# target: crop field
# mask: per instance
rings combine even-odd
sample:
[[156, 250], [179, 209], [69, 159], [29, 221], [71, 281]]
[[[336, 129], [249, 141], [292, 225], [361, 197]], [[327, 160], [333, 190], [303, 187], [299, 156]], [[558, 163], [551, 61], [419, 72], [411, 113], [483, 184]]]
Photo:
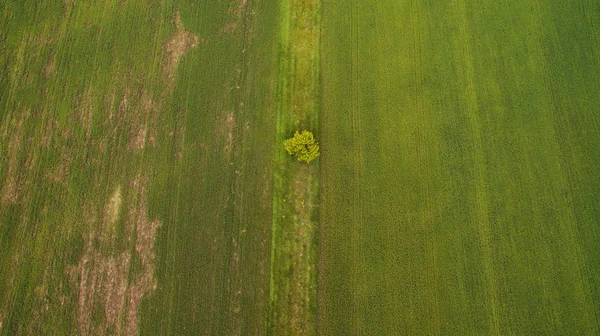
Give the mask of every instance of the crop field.
[[321, 52], [322, 85], [320, 182], [319, 329], [322, 334], [412, 335], [423, 334], [460, 335], [594, 335], [600, 333], [600, 137], [600, 7], [598, 1], [394, 1], [331, 1], [323, 2]]
[[[320, 0], [5, 0], [0, 3], [0, 335], [512, 335], [598, 335], [600, 331], [600, 5], [596, 0], [549, 1]], [[284, 151], [282, 142], [301, 129], [311, 130], [321, 145], [321, 157], [309, 164], [297, 163]]]
[[29, 1], [3, 1], [0, 7], [0, 110], [1, 164], [0, 253], [0, 334], [15, 335], [79, 334], [84, 335], [113, 334], [264, 334], [269, 308], [270, 231], [272, 224], [272, 194], [277, 62], [277, 3], [240, 1]]

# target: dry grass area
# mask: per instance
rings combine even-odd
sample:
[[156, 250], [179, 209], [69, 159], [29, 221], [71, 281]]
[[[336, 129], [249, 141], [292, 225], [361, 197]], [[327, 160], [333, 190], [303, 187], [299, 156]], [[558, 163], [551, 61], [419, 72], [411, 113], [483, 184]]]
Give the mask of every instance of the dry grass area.
[[227, 12], [228, 18], [229, 16], [229, 21], [223, 26], [219, 29], [218, 34], [232, 34], [238, 31], [244, 17], [244, 13], [248, 7], [248, 0], [240, 0], [239, 2], [233, 1], [231, 2], [230, 7]]
[[166, 62], [163, 70], [168, 80], [170, 89], [172, 90], [178, 67], [181, 59], [184, 54], [191, 49], [195, 48], [199, 43], [204, 44], [208, 41], [205, 38], [201, 39], [195, 34], [184, 28], [179, 12], [175, 12], [174, 20], [176, 27], [176, 33], [170, 38], [165, 47], [166, 57]]
[[215, 132], [216, 138], [219, 143], [219, 145], [223, 146], [226, 155], [229, 156], [231, 153], [233, 146], [233, 142], [234, 130], [236, 123], [235, 117], [232, 111], [228, 111], [222, 115], [217, 116]]
[[[189, 148], [184, 140], [185, 118], [180, 117], [189, 111], [174, 104], [173, 90], [180, 99], [179, 85], [187, 85], [198, 76], [180, 76], [185, 54], [208, 41], [185, 27], [178, 12], [165, 12], [165, 8], [153, 1], [100, 3], [63, 0], [61, 4], [39, 4], [25, 11], [26, 19], [13, 21], [40, 21], [38, 32], [31, 26], [11, 33], [24, 33], [10, 54], [8, 76], [10, 90], [0, 128], [3, 154], [0, 188], [0, 204], [9, 225], [0, 227], [0, 243], [9, 243], [0, 256], [0, 324], [0, 333], [25, 334], [133, 335], [140, 333], [140, 308], [143, 301], [151, 306], [159, 293], [155, 265], [157, 232], [162, 220], [168, 221], [163, 204], [148, 210], [148, 192], [152, 195], [152, 205], [157, 201], [154, 187], [172, 186], [170, 178], [188, 162], [177, 162]], [[227, 156], [227, 166], [215, 168], [235, 170], [236, 195], [241, 201], [248, 198], [243, 164], [237, 165], [241, 151], [239, 129], [250, 127], [238, 115], [237, 98], [250, 99], [240, 89], [242, 78], [251, 84], [255, 74], [245, 74], [246, 59], [241, 56], [216, 68], [231, 67], [222, 71], [227, 92], [216, 127], [207, 131], [208, 139], [198, 144], [210, 153], [212, 136], [219, 152]], [[249, 243], [253, 238], [243, 228], [239, 234], [225, 238], [229, 260], [227, 283], [222, 288], [227, 291], [227, 307], [222, 312], [215, 298], [215, 321], [231, 321], [231, 333], [242, 334], [249, 314], [266, 315], [247, 307], [253, 281], [246, 278]], [[221, 2], [219, 24], [231, 21], [239, 33], [242, 29], [247, 1], [229, 1], [231, 9], [226, 15]], [[247, 47], [240, 35], [219, 38], [230, 45], [216, 47], [238, 52]], [[235, 202], [236, 219], [247, 215], [259, 216]], [[265, 295], [268, 266], [261, 270], [261, 296]], [[178, 191], [170, 188], [163, 202]], [[135, 21], [136, 10], [147, 16]], [[60, 15], [65, 19], [54, 24], [53, 18]], [[216, 317], [225, 311], [234, 317]], [[257, 331], [265, 322], [257, 321]], [[271, 198], [265, 189], [263, 199]], [[230, 85], [237, 85], [237, 91], [230, 90]]]
[[[147, 188], [150, 180], [141, 173], [125, 185], [116, 185], [102, 208], [89, 203], [82, 209], [88, 230], [84, 237], [85, 247], [78, 264], [67, 267], [66, 272], [76, 289], [77, 305], [77, 329], [81, 335], [134, 335], [138, 333], [139, 318], [138, 313], [142, 299], [153, 292], [157, 286], [154, 274], [154, 245], [156, 232], [161, 223], [156, 219], [147, 218]], [[163, 107], [163, 98], [155, 99], [143, 87], [134, 89], [132, 85], [125, 85], [120, 99], [116, 98], [119, 90], [115, 87], [102, 97], [102, 108], [107, 111], [103, 125], [108, 127], [108, 133], [95, 143], [105, 153], [119, 127], [125, 126], [128, 131], [127, 151], [136, 153], [148, 147], [155, 148], [156, 142], [157, 116]], [[163, 71], [165, 78], [164, 86], [172, 90], [181, 57], [189, 50], [204, 42], [183, 27], [179, 13], [175, 13], [176, 32], [165, 45], [166, 59]], [[85, 131], [85, 138], [90, 139], [94, 108], [94, 91], [90, 88], [77, 99], [78, 110], [75, 117]], [[56, 171], [48, 175], [58, 182], [63, 181], [69, 165], [61, 164]], [[127, 83], [132, 81], [126, 76], [122, 79]], [[116, 228], [120, 225], [122, 231], [118, 233]], [[69, 152], [63, 149], [61, 155]], [[230, 115], [229, 123], [233, 122]]]
[[107, 223], [109, 231], [113, 231], [112, 230], [118, 219], [121, 211], [122, 199], [121, 185], [118, 185], [112, 196], [106, 205], [105, 210], [105, 217], [104, 221]]
[[72, 161], [72, 152], [65, 146], [60, 149], [59, 160], [58, 164], [54, 167], [52, 167], [45, 172], [45, 177], [50, 180], [57, 184], [67, 187], [68, 186], [67, 182], [69, 171]]
[[[23, 122], [29, 117], [31, 113], [30, 109], [26, 109], [25, 111], [21, 111], [20, 116], [16, 121], [8, 145], [8, 156], [7, 173], [4, 184], [2, 188], [2, 204], [16, 204], [19, 202], [22, 192], [23, 187], [22, 174], [23, 168], [19, 163], [21, 148], [23, 145], [24, 137]], [[7, 134], [9, 126], [6, 125], [4, 138], [8, 138]]]
[[[139, 150], [144, 149], [148, 142], [153, 148], [156, 144], [156, 137], [155, 133], [156, 127], [156, 116], [161, 107], [160, 103], [154, 101], [146, 91], [140, 90], [136, 99], [136, 105], [128, 115], [130, 130], [130, 140], [128, 145], [128, 149], [133, 150]], [[128, 105], [125, 101], [124, 106]]]
[[43, 77], [47, 79], [48, 78], [55, 72], [56, 68], [56, 55], [53, 51], [48, 58], [42, 72]]
[[[155, 257], [154, 246], [156, 232], [160, 225], [159, 220], [148, 218], [146, 190], [149, 180], [139, 174], [128, 186], [129, 193], [123, 202], [119, 185], [113, 194], [107, 201], [105, 206], [106, 214], [99, 217], [92, 204], [88, 205], [83, 210], [87, 224], [91, 227], [97, 227], [98, 224], [112, 226], [117, 219], [122, 202], [126, 214], [123, 238], [119, 239], [112, 230], [90, 230], [85, 237], [85, 250], [78, 264], [68, 267], [66, 271], [75, 287], [78, 300], [77, 319], [79, 333], [83, 335], [103, 335], [107, 334], [128, 335], [137, 335], [139, 320], [138, 311], [142, 298], [155, 290], [157, 285], [154, 275], [154, 261]], [[137, 273], [133, 268], [133, 258], [139, 258], [141, 266]], [[123, 242], [124, 248], [115, 251], [114, 247]], [[102, 308], [100, 313], [97, 312], [98, 306]]]
[[93, 96], [94, 92], [91, 86], [78, 98], [77, 106], [78, 104], [78, 110], [74, 117], [80, 122], [85, 133], [85, 139], [89, 140], [91, 135], [92, 121], [94, 109], [93, 102], [94, 97]]

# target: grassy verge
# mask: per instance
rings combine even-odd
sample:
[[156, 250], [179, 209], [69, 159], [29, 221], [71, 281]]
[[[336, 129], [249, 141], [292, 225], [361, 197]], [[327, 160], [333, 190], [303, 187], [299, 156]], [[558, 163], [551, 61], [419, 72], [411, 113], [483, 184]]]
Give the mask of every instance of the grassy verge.
[[319, 47], [320, 25], [320, 2], [311, 0], [292, 0], [280, 2], [281, 20], [279, 47], [279, 78], [277, 90], [277, 123], [275, 158], [272, 237], [271, 248], [271, 303], [270, 324], [267, 332], [274, 335], [287, 334], [316, 334], [316, 287], [317, 233], [319, 222], [318, 205], [319, 201], [318, 188], [319, 165], [317, 161], [308, 165], [295, 162], [283, 149], [283, 141], [293, 135], [295, 130], [309, 129], [319, 138], [318, 114], [320, 109]]

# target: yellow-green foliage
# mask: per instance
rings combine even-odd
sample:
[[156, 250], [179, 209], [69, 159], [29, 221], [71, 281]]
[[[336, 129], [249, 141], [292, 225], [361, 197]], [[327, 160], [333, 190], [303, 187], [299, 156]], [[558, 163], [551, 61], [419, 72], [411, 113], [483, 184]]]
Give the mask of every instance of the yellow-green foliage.
[[305, 130], [301, 132], [296, 131], [293, 137], [283, 142], [286, 150], [289, 154], [294, 156], [297, 160], [301, 162], [303, 161], [309, 163], [320, 155], [319, 150], [319, 146], [314, 138], [313, 134], [309, 131]]

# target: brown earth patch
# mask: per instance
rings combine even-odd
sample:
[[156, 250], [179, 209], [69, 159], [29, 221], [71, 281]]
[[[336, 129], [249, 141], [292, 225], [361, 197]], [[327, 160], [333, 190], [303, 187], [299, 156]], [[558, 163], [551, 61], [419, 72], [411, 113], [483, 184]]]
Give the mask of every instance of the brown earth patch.
[[[19, 157], [22, 146], [23, 136], [23, 127], [24, 120], [28, 119], [30, 114], [30, 109], [28, 109], [22, 113], [20, 117], [17, 121], [11, 136], [8, 146], [8, 157], [7, 172], [4, 184], [2, 188], [2, 197], [1, 199], [3, 204], [15, 204], [19, 202], [21, 191], [21, 181], [19, 162]], [[9, 127], [6, 127], [6, 132]]]
[[46, 124], [43, 133], [39, 142], [39, 146], [43, 148], [47, 148], [50, 146], [51, 138], [54, 133], [58, 127], [58, 121], [52, 119], [52, 118], [48, 117], [46, 121]]
[[91, 135], [92, 122], [93, 118], [93, 108], [94, 110], [93, 101], [93, 92], [91, 87], [90, 87], [77, 98], [77, 113], [73, 115], [75, 119], [79, 121], [84, 131], [86, 140], [89, 140]]
[[[91, 231], [86, 238], [86, 247], [80, 263], [67, 271], [77, 288], [78, 304], [77, 319], [79, 332], [83, 335], [104, 334], [109, 328], [113, 328], [117, 334], [121, 334], [121, 324], [118, 317], [123, 315], [127, 285], [127, 278], [131, 256], [129, 252], [124, 252], [107, 256], [102, 253], [102, 247], [97, 236]], [[102, 325], [93, 325], [92, 320], [92, 314], [95, 307], [102, 304], [106, 322]]]
[[231, 151], [233, 147], [233, 134], [236, 122], [235, 117], [232, 111], [228, 111], [223, 115], [218, 115], [216, 121], [215, 134], [217, 137], [216, 142], [223, 143], [225, 154], [227, 155], [231, 154]]
[[47, 171], [45, 175], [47, 178], [56, 183], [62, 185], [66, 187], [67, 185], [67, 181], [69, 173], [70, 165], [71, 167], [72, 156], [67, 149], [63, 147], [60, 153], [60, 159], [58, 165], [52, 170]]
[[55, 70], [55, 66], [56, 56], [54, 52], [52, 52], [49, 57], [45, 64], [43, 69], [42, 72], [43, 77], [47, 79]]
[[129, 99], [130, 91], [129, 87], [126, 87], [124, 91], [123, 97], [120, 102], [119, 104], [118, 111], [120, 116], [126, 115], [125, 114], [129, 105]]
[[42, 33], [34, 36], [30, 36], [27, 40], [30, 45], [37, 47], [38, 50], [35, 52], [39, 53], [40, 52], [39, 48], [47, 46], [54, 44], [55, 41], [54, 36], [49, 36], [45, 33]]
[[229, 22], [220, 28], [219, 27], [218, 34], [230, 34], [235, 32], [237, 28], [238, 24], [239, 23], [235, 21], [233, 22]]
[[169, 86], [172, 90], [173, 83], [177, 73], [177, 69], [181, 59], [184, 54], [191, 49], [195, 48], [200, 43], [205, 44], [207, 39], [201, 39], [190, 31], [185, 29], [181, 20], [180, 13], [176, 11], [174, 19], [176, 27], [176, 32], [168, 41], [165, 46], [166, 58], [166, 62], [163, 70], [168, 80]]
[[248, 0], [240, 0], [237, 4], [234, 0], [232, 3], [234, 5], [227, 10], [227, 14], [231, 20], [223, 26], [218, 30], [218, 34], [231, 34], [236, 32], [243, 18], [243, 15], [248, 6]]
[[148, 131], [147, 124], [142, 125], [132, 125], [131, 130], [130, 136], [130, 141], [128, 145], [128, 149], [143, 149], [146, 144], [146, 139]]
[[155, 126], [157, 113], [160, 107], [150, 96], [145, 90], [141, 90], [138, 96], [138, 100], [132, 113], [129, 114], [130, 130], [130, 140], [128, 145], [128, 149], [133, 150], [139, 150], [144, 149], [148, 141], [153, 148], [156, 144]]
[[119, 217], [122, 201], [121, 186], [119, 185], [114, 192], [112, 196], [109, 200], [105, 208], [105, 218], [104, 220], [110, 230], [114, 227]]
[[128, 294], [128, 307], [126, 325], [126, 334], [131, 335], [137, 334], [138, 322], [139, 319], [138, 314], [139, 306], [143, 297], [147, 294], [151, 293], [156, 290], [157, 284], [154, 275], [154, 263], [155, 257], [154, 247], [156, 232], [160, 225], [159, 219], [150, 220], [147, 216], [147, 200], [146, 187], [147, 181], [139, 177], [133, 183], [134, 189], [137, 189], [139, 197], [137, 208], [129, 212], [131, 221], [135, 218], [136, 228], [135, 250], [138, 254], [141, 260], [142, 270], [141, 274], [134, 279], [132, 284], [130, 284]]
[[[75, 286], [78, 299], [77, 324], [80, 334], [85, 335], [100, 334], [137, 335], [139, 321], [138, 310], [142, 299], [153, 292], [158, 287], [154, 275], [154, 245], [156, 232], [161, 223], [156, 219], [150, 220], [147, 215], [147, 203], [146, 186], [149, 179], [138, 176], [129, 186], [130, 193], [125, 205], [128, 209], [125, 227], [125, 239], [121, 242], [125, 247], [115, 252], [114, 246], [119, 244], [114, 235], [106, 234], [97, 235], [94, 229], [99, 223], [93, 206], [87, 206], [83, 212], [91, 230], [85, 237], [85, 250], [78, 264], [67, 268], [66, 272]], [[113, 211], [119, 195], [120, 188], [119, 186], [107, 203], [107, 211]], [[141, 269], [137, 272], [132, 271], [132, 260], [135, 252], [141, 261]], [[113, 221], [112, 214], [105, 214], [103, 221]], [[96, 316], [97, 307], [101, 307], [101, 316]]]

